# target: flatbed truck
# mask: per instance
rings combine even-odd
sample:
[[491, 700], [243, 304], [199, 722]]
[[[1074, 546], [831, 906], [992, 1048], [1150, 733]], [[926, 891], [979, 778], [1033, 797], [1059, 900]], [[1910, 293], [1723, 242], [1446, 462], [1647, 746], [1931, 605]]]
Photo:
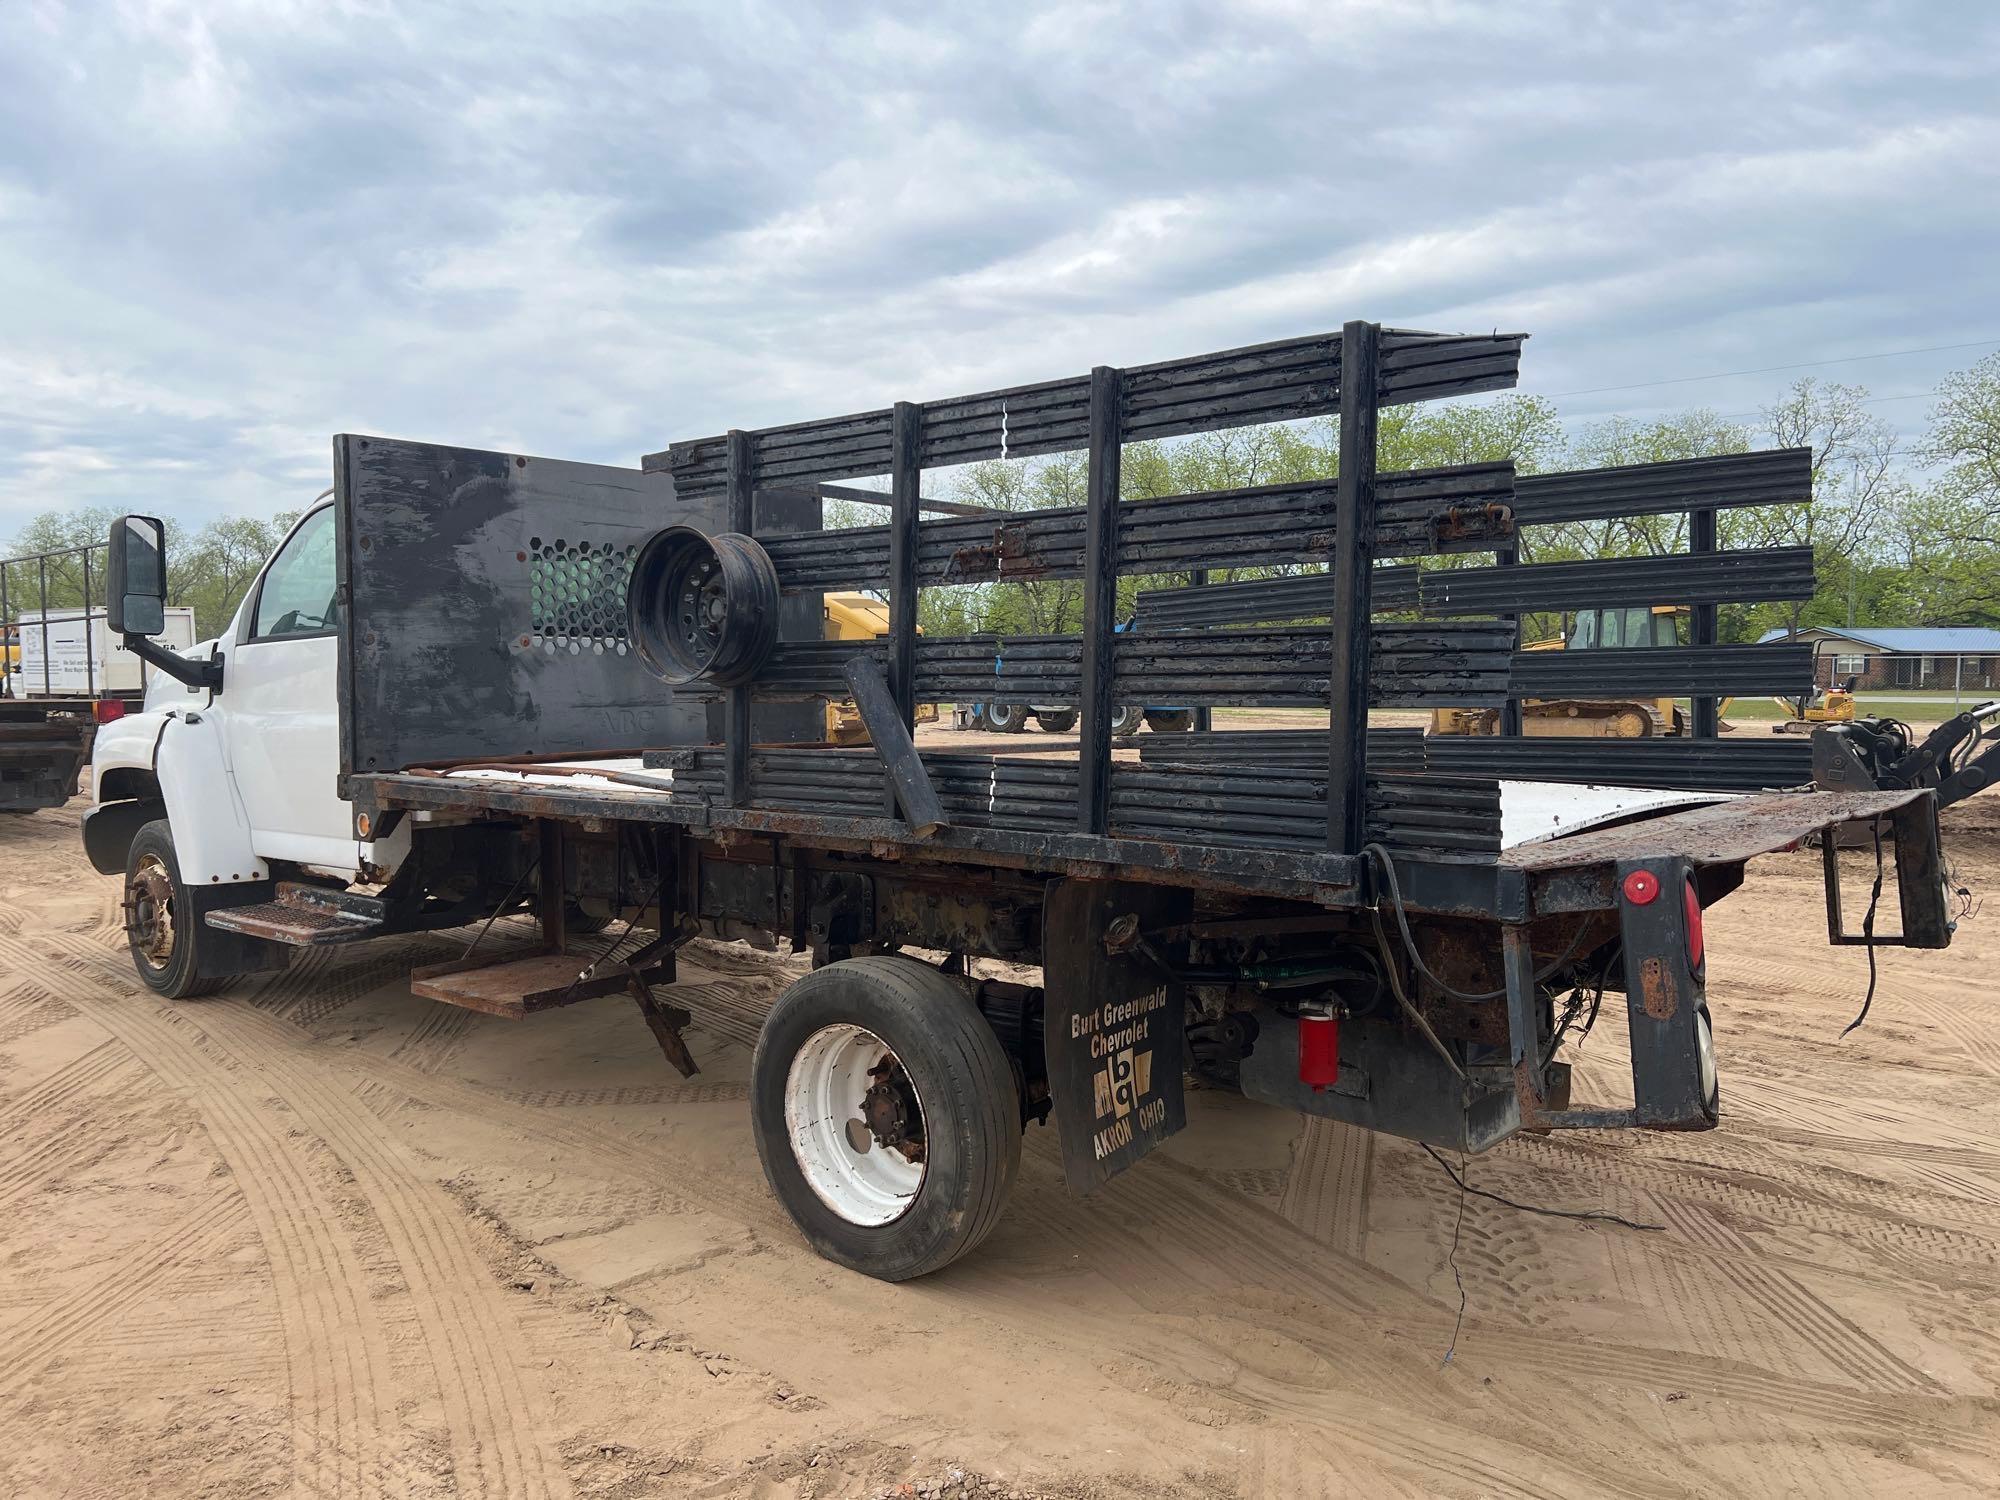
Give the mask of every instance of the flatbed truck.
[[[1722, 1109], [1702, 918], [1758, 854], [1817, 838], [1827, 847], [1829, 940], [1942, 948], [1951, 938], [1936, 820], [1939, 775], [1842, 743], [1840, 787], [1743, 796], [1517, 784], [1425, 770], [1421, 737], [1368, 728], [1367, 708], [1504, 700], [1514, 641], [1504, 621], [1375, 617], [1374, 559], [1511, 545], [1509, 466], [1377, 474], [1372, 439], [1379, 406], [1511, 385], [1521, 338], [1414, 334], [1356, 322], [1337, 332], [991, 393], [680, 443], [628, 469], [354, 435], [335, 438], [333, 498], [300, 517], [221, 636], [182, 657], [155, 648], [166, 560], [158, 523], [126, 516], [111, 535], [112, 622], [174, 685], [100, 733], [83, 843], [96, 869], [121, 875], [135, 970], [159, 994], [187, 1000], [309, 948], [441, 928], [474, 930], [468, 953], [411, 974], [416, 994], [514, 1019], [599, 996], [627, 996], [675, 1068], [699, 1067], [675, 989], [677, 952], [693, 938], [760, 934], [813, 958], [768, 1014], [752, 1062], [751, 1124], [764, 1172], [805, 1239], [840, 1265], [893, 1281], [933, 1272], [981, 1243], [1002, 1214], [1028, 1126], [1054, 1120], [1069, 1186], [1088, 1193], [1186, 1126], [1186, 1079], [1468, 1154], [1530, 1129], [1715, 1129]], [[1341, 421], [1341, 472], [1325, 481], [1121, 503], [1117, 460], [1124, 441], [1328, 414]], [[1120, 634], [1113, 626], [1119, 574], [1196, 572], [1225, 560], [1323, 565], [1325, 627]], [[1113, 753], [1118, 702], [1322, 705], [1326, 756], [1315, 766], [1138, 761]], [[917, 590], [1027, 575], [1083, 578], [1085, 627], [1074, 637], [951, 640], [916, 631]], [[1084, 447], [1090, 498], [1072, 511], [919, 519], [927, 467]], [[918, 701], [1076, 702], [1076, 755], [919, 751], [911, 734]], [[1613, 994], [1631, 1039], [1631, 1100], [1573, 1103], [1561, 1044]], [[1842, 916], [1834, 832], [1859, 825], [1894, 862], [1894, 922]], [[887, 526], [820, 532], [816, 483], [887, 472], [893, 498]], [[893, 627], [881, 640], [823, 641], [817, 595], [834, 587], [886, 589]], [[870, 730], [865, 749], [823, 744], [825, 700], [850, 695]], [[533, 920], [538, 948], [500, 958], [476, 934], [507, 914]]]

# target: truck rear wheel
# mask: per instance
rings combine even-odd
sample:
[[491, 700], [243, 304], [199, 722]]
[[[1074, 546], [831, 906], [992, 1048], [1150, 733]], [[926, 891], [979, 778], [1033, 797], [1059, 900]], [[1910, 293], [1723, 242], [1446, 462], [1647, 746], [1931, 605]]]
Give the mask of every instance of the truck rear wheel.
[[1125, 737], [1138, 734], [1145, 722], [1144, 710], [1138, 706], [1119, 706], [1114, 709], [1111, 727], [1111, 731], [1114, 736]]
[[992, 1029], [960, 984], [947, 975], [911, 959], [877, 956], [834, 962], [796, 981], [781, 996], [762, 1029], [752, 1069], [753, 1130], [765, 1173], [780, 1201], [815, 1250], [829, 1260], [879, 1279], [901, 1281], [936, 1271], [978, 1245], [996, 1225], [1019, 1168], [1021, 1116], [1014, 1070]]
[[1147, 711], [1144, 716], [1146, 724], [1156, 733], [1175, 733], [1192, 731], [1194, 723], [1194, 711], [1190, 709], [1160, 709]]
[[168, 820], [157, 819], [142, 826], [134, 837], [127, 858], [123, 906], [128, 943], [138, 975], [148, 987], [172, 1000], [194, 998], [220, 989], [225, 979], [197, 977], [197, 945], [200, 940], [200, 919], [181, 877]]
[[1040, 729], [1046, 732], [1059, 734], [1069, 732], [1075, 728], [1078, 721], [1078, 711], [1071, 708], [1038, 712], [1036, 716]]

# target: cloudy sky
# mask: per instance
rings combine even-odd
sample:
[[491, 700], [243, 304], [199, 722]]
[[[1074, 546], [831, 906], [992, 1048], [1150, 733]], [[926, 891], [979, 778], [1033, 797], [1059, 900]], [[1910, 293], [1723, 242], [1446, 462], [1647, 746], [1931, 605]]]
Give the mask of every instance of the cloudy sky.
[[[224, 0], [9, 0], [0, 7], [0, 537], [39, 508], [102, 503], [186, 517], [295, 507], [326, 482], [330, 433], [361, 430], [627, 464], [670, 440], [1317, 331], [1358, 315], [1408, 327], [1530, 330], [1524, 389], [1557, 394], [1574, 418], [1697, 404], [1750, 412], [1795, 376], [1790, 371], [1605, 391], [1649, 381], [2000, 338], [2000, 7], [1974, 0], [1868, 5], [1276, 0], [968, 5], [274, 3]], [[1998, 343], [1814, 370], [1891, 396], [1919, 391]], [[1914, 431], [1926, 403], [1901, 399], [1875, 409]]]

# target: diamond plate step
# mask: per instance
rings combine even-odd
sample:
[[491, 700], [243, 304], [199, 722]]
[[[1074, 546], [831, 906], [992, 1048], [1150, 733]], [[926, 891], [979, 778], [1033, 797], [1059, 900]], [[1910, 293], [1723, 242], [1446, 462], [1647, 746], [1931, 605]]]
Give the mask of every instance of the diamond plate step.
[[211, 911], [204, 918], [209, 926], [296, 947], [318, 947], [363, 941], [381, 931], [386, 918], [381, 903], [368, 897], [295, 883], [280, 883], [273, 901]]

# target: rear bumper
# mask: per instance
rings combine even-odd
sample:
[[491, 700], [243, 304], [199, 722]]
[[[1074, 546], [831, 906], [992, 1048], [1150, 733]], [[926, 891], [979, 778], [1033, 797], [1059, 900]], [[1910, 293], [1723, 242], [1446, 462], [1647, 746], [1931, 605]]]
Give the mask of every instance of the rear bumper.
[[[1885, 829], [1884, 845], [1896, 849], [1902, 921], [1900, 935], [1877, 937], [1882, 944], [1932, 948], [1948, 946], [1951, 929], [1943, 884], [1935, 795], [1922, 788], [1838, 793], [1790, 792], [1738, 798], [1509, 849], [1500, 858], [1501, 867], [1528, 878], [1530, 909], [1537, 915], [1617, 908], [1616, 883], [1623, 870], [1638, 862], [1681, 860], [1695, 872], [1707, 901], [1732, 887], [1743, 866], [1758, 855], [1793, 848], [1814, 837], [1830, 843], [1844, 826]], [[1843, 941], [1836, 927], [1830, 926], [1830, 941]]]

